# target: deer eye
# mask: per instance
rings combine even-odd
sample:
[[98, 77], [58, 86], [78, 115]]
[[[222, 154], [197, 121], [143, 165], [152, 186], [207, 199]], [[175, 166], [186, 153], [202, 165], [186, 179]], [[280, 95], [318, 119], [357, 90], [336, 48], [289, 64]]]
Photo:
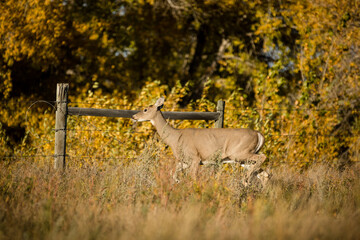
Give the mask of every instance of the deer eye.
[[148, 110], [149, 109], [145, 109], [142, 111], [146, 113]]

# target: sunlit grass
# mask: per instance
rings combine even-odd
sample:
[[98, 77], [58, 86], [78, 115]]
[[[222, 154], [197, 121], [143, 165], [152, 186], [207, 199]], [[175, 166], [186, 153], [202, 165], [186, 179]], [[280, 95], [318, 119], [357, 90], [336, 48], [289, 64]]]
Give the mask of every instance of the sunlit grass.
[[38, 161], [16, 161], [0, 163], [0, 239], [7, 239], [358, 239], [360, 235], [360, 189], [359, 166], [355, 165], [340, 172], [324, 165], [315, 165], [301, 173], [289, 169], [285, 166], [272, 169], [272, 178], [266, 188], [251, 187], [246, 189], [239, 184], [242, 172], [226, 169], [203, 169], [200, 178], [195, 182], [185, 175], [179, 184], [173, 184], [170, 172], [174, 166], [173, 160], [153, 149], [149, 146], [148, 150], [132, 161], [116, 165], [85, 164], [81, 167], [71, 166], [62, 174], [53, 170], [51, 165], [39, 165]]
[[[53, 168], [54, 130], [54, 114], [49, 112], [42, 114], [29, 111], [26, 126], [26, 137], [18, 146], [12, 147], [3, 131], [0, 131], [0, 142], [4, 157], [0, 161], [0, 239], [360, 239], [360, 189], [358, 141], [353, 142], [346, 155], [351, 161], [341, 164], [342, 157], [338, 153], [339, 143], [344, 144], [356, 137], [357, 130], [345, 141], [335, 138], [315, 138], [309, 124], [297, 113], [281, 118], [280, 125], [269, 115], [262, 127], [254, 113], [236, 109], [236, 100], [227, 102], [226, 109], [227, 127], [253, 127], [259, 130], [263, 128], [267, 140], [263, 152], [269, 157], [265, 165], [272, 177], [265, 189], [255, 184], [245, 188], [242, 184], [243, 170], [231, 165], [201, 166], [197, 181], [184, 174], [180, 174], [181, 183], [174, 184], [172, 177], [176, 163], [170, 149], [156, 136], [150, 122], [133, 127], [131, 121], [121, 119], [69, 116], [67, 138], [67, 168], [64, 173], [56, 172]], [[145, 106], [152, 103], [157, 95], [164, 95], [164, 89], [154, 83], [149, 85], [133, 106]], [[172, 125], [180, 128], [191, 127], [212, 127], [212, 122], [171, 121]], [[167, 110], [173, 110], [182, 94], [180, 88], [167, 97]], [[194, 105], [195, 110], [210, 110], [215, 107], [205, 101]], [[327, 122], [333, 122], [331, 118], [319, 118], [319, 127], [325, 126], [321, 133], [327, 135]], [[72, 99], [76, 102], [89, 101], [100, 102], [101, 92], [96, 97]], [[111, 97], [111, 104], [128, 105], [121, 96]], [[11, 109], [28, 109], [14, 104]], [[294, 132], [291, 124], [299, 126]], [[19, 116], [25, 115], [20, 110]]]

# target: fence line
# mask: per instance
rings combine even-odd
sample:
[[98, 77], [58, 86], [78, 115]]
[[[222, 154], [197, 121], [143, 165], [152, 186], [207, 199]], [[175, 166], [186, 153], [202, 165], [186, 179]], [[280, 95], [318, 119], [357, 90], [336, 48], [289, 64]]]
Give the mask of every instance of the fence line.
[[[227, 106], [226, 109], [229, 110], [235, 110], [243, 112], [264, 111], [274, 111], [278, 112], [287, 111], [293, 112], [294, 111], [314, 111], [319, 112], [317, 111], [334, 112], [338, 112], [343, 111], [343, 109], [325, 108], [311, 108], [307, 107], [301, 108], [303, 107], [297, 108], [241, 108], [231, 107]], [[103, 103], [97, 103], [77, 102], [73, 102], [69, 101], [68, 103], [69, 105], [74, 104], [92, 105], [105, 106], [112, 106], [129, 107], [128, 105], [121, 104]], [[176, 111], [181, 112], [187, 110], [194, 110], [194, 109], [190, 107], [185, 107], [187, 108], [172, 108], [173, 111]], [[131, 107], [138, 109], [142, 109], [146, 106], [131, 106], [130, 104], [130, 107]], [[355, 111], [357, 112], [360, 110], [356, 109], [351, 109], [351, 111]], [[166, 109], [166, 107], [163, 108]]]
[[[273, 111], [277, 112], [288, 111], [292, 112], [295, 111], [313, 111], [338, 112], [343, 111], [343, 109], [325, 108], [311, 108], [307, 107], [293, 108], [239, 108], [226, 106], [226, 110], [236, 110], [242, 112], [266, 111]], [[67, 104], [68, 104], [69, 108], [73, 108], [69, 106], [70, 105], [75, 104], [92, 105], [107, 106], [111, 106], [130, 107], [138, 109], [142, 109], [147, 106], [136, 106], [120, 104], [104, 103], [100, 103], [80, 102], [76, 102], [68, 101]], [[41, 103], [47, 103], [51, 108], [52, 106], [55, 110], [56, 101], [50, 100], [35, 100], [37, 101], [33, 101], [29, 102], [29, 110], [34, 104]], [[187, 112], [184, 110], [194, 110], [193, 108], [187, 107], [185, 108], [171, 108], [173, 111], [178, 112]], [[359, 112], [359, 110], [357, 109], [345, 109], [347, 110], [355, 112]], [[130, 110], [133, 111], [140, 111], [138, 110]], [[166, 110], [166, 107], [162, 108]], [[79, 107], [72, 107], [74, 108], [78, 108]], [[113, 110], [118, 110], [116, 109], [110, 109]]]
[[[39, 100], [31, 103], [31, 104], [27, 111], [35, 104], [38, 103], [46, 103], [56, 109], [58, 115], [67, 118], [69, 115], [74, 116], [94, 116], [117, 117], [123, 117], [128, 118], [140, 111], [136, 110], [125, 110], [105, 109], [69, 107], [69, 104], [88, 104], [106, 106], [126, 106], [121, 104], [101, 103], [69, 102], [67, 98], [68, 85], [67, 87], [66, 96], [64, 95], [56, 101], [51, 101]], [[163, 112], [167, 119], [177, 119], [182, 120], [187, 119], [192, 120], [219, 120], [219, 117], [224, 114], [224, 107], [221, 111], [211, 112]], [[231, 108], [227, 108], [227, 110], [235, 109], [240, 112], [269, 111], [277, 112], [284, 111], [319, 111], [336, 112], [343, 111], [342, 109], [318, 108], [293, 108], [289, 109], [285, 108], [253, 108], [255, 109]], [[66, 132], [70, 131], [107, 132], [111, 133], [112, 132], [124, 132], [117, 130], [109, 130], [99, 129], [88, 121], [82, 118], [82, 122], [83, 120], [96, 129], [68, 129], [66, 126], [66, 119], [65, 120], [65, 127], [61, 128], [56, 126], [54, 130], [56, 137], [58, 132], [62, 132], [62, 136], [64, 139], [64, 149], [66, 146]], [[265, 137], [331, 137], [329, 138], [338, 137], [344, 137], [355, 138], [360, 135], [314, 134], [266, 134]], [[42, 157], [60, 159], [63, 161], [63, 166], [65, 166], [65, 157], [72, 158], [82, 158], [87, 156], [70, 156], [66, 154], [66, 151], [62, 154], [56, 151], [54, 155], [40, 155], [18, 156], [14, 156], [14, 158], [21, 158]], [[111, 136], [105, 136], [120, 142], [121, 141]], [[0, 158], [13, 158], [10, 156], [0, 156]], [[142, 134], [146, 132], [137, 132], [133, 131], [132, 133]], [[55, 150], [58, 144], [58, 141], [55, 140]], [[358, 112], [357, 108], [350, 111]], [[61, 108], [62, 104], [66, 106], [66, 108]], [[60, 94], [57, 90], [57, 96]], [[89, 158], [95, 156], [88, 156]], [[52, 104], [55, 103], [56, 107]], [[27, 118], [27, 112], [26, 113], [26, 120]], [[58, 84], [58, 86], [64, 84]]]
[[[53, 158], [57, 156], [55, 155], [40, 155], [34, 154], [36, 155], [22, 155], [0, 156], [0, 159], [13, 159], [30, 158]], [[133, 157], [99, 157], [91, 155], [79, 156], [66, 155], [67, 158], [74, 158], [83, 159], [87, 158], [102, 159], [125, 159], [123, 158], [130, 159], [137, 159]]]
[[[82, 160], [87, 159], [105, 160], [120, 159], [135, 160], [139, 158], [134, 157], [100, 157], [87, 155], [83, 156], [77, 156], [67, 155], [67, 158], [74, 158]], [[56, 156], [54, 155], [35, 155], [15, 156], [1, 156], [0, 154], [0, 159], [12, 159], [31, 158], [53, 158]], [[275, 164], [288, 163], [311, 163], [316, 161], [298, 160], [290, 160], [284, 159], [286, 160], [277, 160], [273, 163]], [[354, 162], [359, 162], [360, 160], [358, 160]], [[233, 163], [228, 163], [231, 164]]]
[[[348, 137], [352, 138], [359, 137], [360, 135], [339, 134], [333, 134], [335, 135], [329, 134], [264, 134], [266, 139], [267, 136], [270, 137], [276, 136], [281, 137]], [[66, 131], [83, 132], [109, 132], [122, 133], [125, 131], [116, 130], [96, 129], [61, 129]], [[131, 133], [142, 134], [144, 134], [148, 132], [140, 131], [131, 131]], [[57, 129], [52, 129], [52, 131], [55, 131]]]
[[[122, 110], [106, 109], [88, 108], [68, 107], [68, 115], [87, 116], [93, 116], [112, 117], [131, 118], [135, 114], [141, 111], [137, 110]], [[166, 119], [185, 120], [213, 120], [217, 121], [220, 116], [220, 112], [170, 112], [164, 111], [163, 114]]]
[[4, 159], [11, 159], [26, 158], [33, 158], [37, 157], [46, 158], [52, 158], [55, 156], [53, 155], [40, 155], [34, 154], [36, 155], [12, 155], [8, 156], [6, 155], [0, 156], [0, 160], [1, 158]]
[[[129, 118], [140, 111], [134, 110], [125, 110], [103, 109], [90, 108], [68, 107], [68, 98], [69, 84], [65, 83], [57, 83], [56, 98], [56, 108], [55, 131], [55, 169], [65, 169], [66, 149], [67, 115], [88, 116], [116, 117]], [[174, 119], [209, 120], [215, 120], [215, 128], [222, 128], [224, 121], [224, 111], [225, 101], [218, 101], [216, 112], [163, 112], [164, 117], [168, 119]]]

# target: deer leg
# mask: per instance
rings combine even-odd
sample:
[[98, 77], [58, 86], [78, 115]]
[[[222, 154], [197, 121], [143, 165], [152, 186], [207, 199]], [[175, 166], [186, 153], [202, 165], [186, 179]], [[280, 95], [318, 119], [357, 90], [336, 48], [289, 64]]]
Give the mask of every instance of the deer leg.
[[182, 162], [178, 162], [176, 166], [175, 173], [174, 171], [173, 177], [172, 175], [174, 181], [177, 183], [181, 182], [180, 181], [178, 178], [178, 172], [180, 172], [190, 167], [188, 164]]
[[260, 168], [259, 170], [260, 172], [256, 174], [256, 176], [260, 181], [263, 187], [266, 186], [267, 183], [270, 177], [270, 175], [264, 170]]
[[[249, 183], [249, 181], [260, 169], [260, 167], [266, 159], [266, 156], [263, 154], [259, 154], [261, 155], [254, 154], [248, 159], [251, 161], [255, 161], [255, 164], [251, 166], [246, 176], [245, 180]], [[266, 174], [268, 175], [267, 172]], [[259, 179], [261, 180], [260, 177]]]
[[190, 174], [193, 180], [197, 180], [198, 172], [201, 161], [200, 159], [195, 158], [194, 160], [193, 158], [190, 168]]

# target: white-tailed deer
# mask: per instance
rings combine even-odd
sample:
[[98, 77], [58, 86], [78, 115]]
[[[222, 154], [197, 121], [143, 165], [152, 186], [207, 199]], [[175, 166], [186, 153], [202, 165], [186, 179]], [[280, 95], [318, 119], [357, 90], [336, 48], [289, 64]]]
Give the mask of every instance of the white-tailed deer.
[[[264, 154], [258, 154], [264, 143], [264, 138], [262, 134], [257, 131], [250, 129], [225, 129], [221, 128], [207, 129], [197, 129], [193, 128], [179, 129], [174, 128], [168, 124], [160, 110], [163, 106], [164, 102], [164, 98], [159, 98], [154, 105], [148, 107], [133, 116], [133, 120], [138, 121], [150, 121], [157, 131], [160, 136], [166, 144], [170, 146], [178, 162], [177, 168], [173, 177], [177, 182], [177, 172], [190, 167], [190, 172], [193, 178], [196, 178], [199, 166], [208, 162], [214, 155], [219, 154], [222, 162], [235, 162], [252, 165], [247, 165], [249, 169], [244, 182], [248, 182], [256, 174], [262, 171], [259, 166], [265, 161], [266, 157]], [[268, 175], [265, 171], [257, 176], [263, 184], [267, 181]]]

